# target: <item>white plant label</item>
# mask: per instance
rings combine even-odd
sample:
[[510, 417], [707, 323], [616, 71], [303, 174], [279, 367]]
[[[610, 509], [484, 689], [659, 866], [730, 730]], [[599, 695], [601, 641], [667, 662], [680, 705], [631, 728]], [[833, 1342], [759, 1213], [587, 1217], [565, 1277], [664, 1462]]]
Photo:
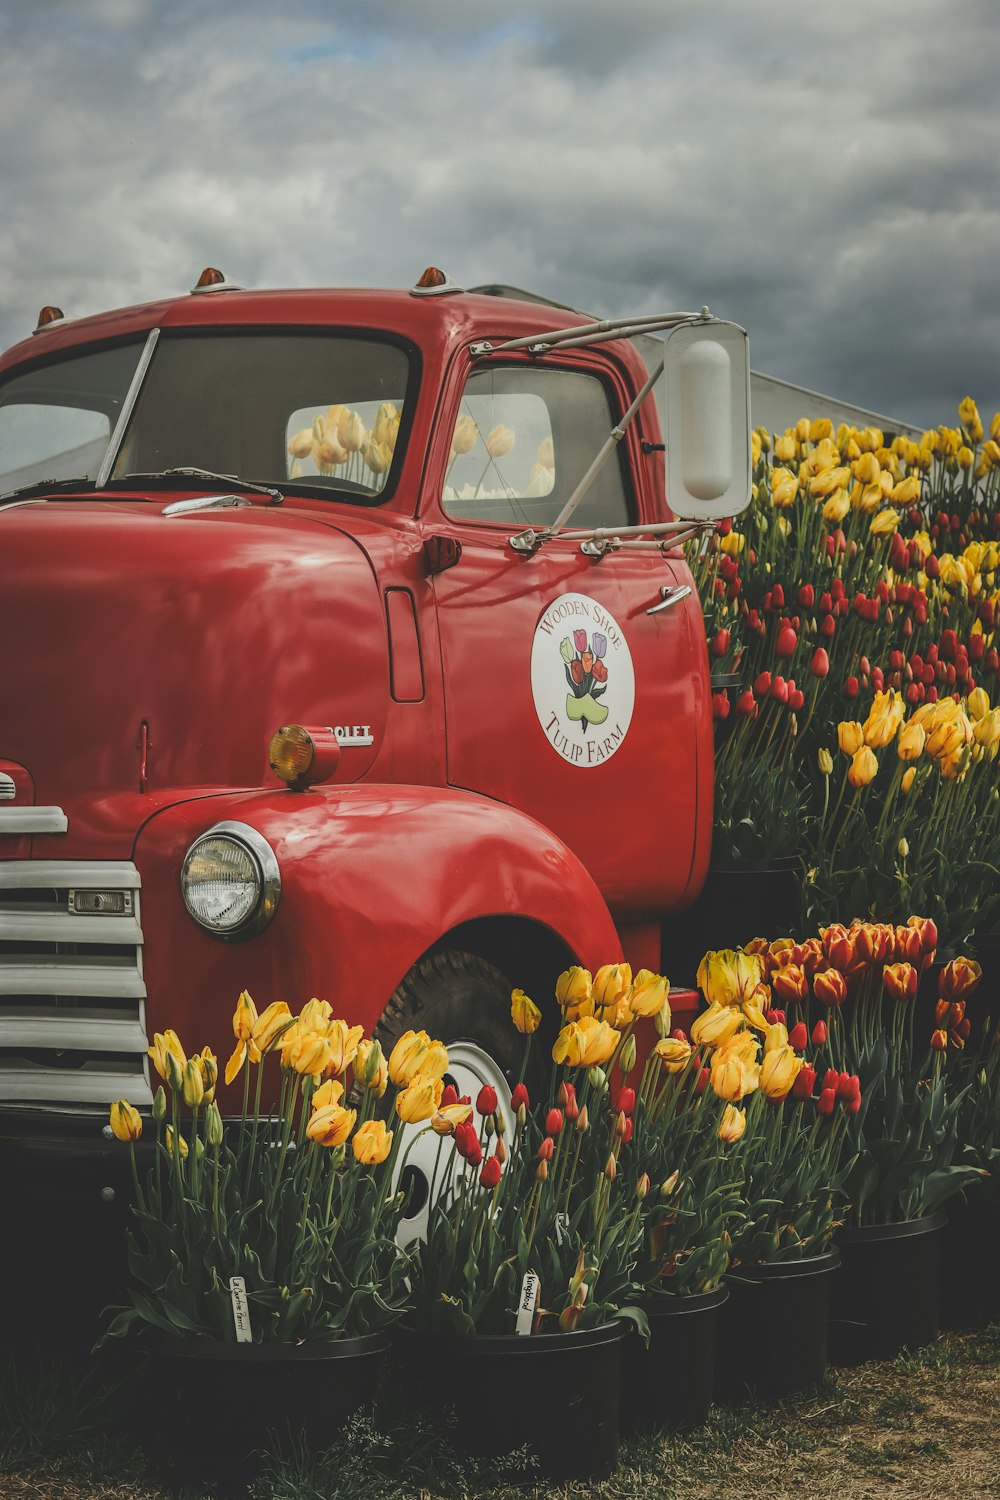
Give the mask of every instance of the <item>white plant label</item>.
[[635, 697], [635, 674], [630, 650], [623, 628], [605, 607], [588, 595], [567, 592], [545, 607], [536, 626], [531, 648], [530, 675], [533, 700], [539, 723], [553, 750], [569, 765], [582, 769], [597, 767], [607, 762], [623, 744], [631, 722]]
[[540, 1288], [540, 1279], [537, 1274], [529, 1270], [523, 1278], [517, 1313], [515, 1330], [517, 1335], [531, 1335], [534, 1317]]
[[232, 1276], [229, 1281], [236, 1338], [237, 1343], [252, 1342], [252, 1334], [250, 1322], [249, 1307], [244, 1278], [240, 1276]]

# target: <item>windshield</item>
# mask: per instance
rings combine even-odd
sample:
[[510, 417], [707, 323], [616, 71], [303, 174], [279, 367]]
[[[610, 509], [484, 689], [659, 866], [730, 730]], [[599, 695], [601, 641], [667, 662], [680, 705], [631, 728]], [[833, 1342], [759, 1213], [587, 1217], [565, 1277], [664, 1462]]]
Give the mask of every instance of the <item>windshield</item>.
[[407, 353], [397, 345], [377, 338], [320, 332], [227, 332], [161, 335], [113, 471], [113, 478], [190, 466], [290, 488], [316, 486], [365, 499], [383, 498], [394, 480], [403, 445], [396, 440], [410, 394], [411, 364]]
[[95, 479], [124, 404], [145, 340], [70, 356], [12, 377], [0, 389], [0, 494], [40, 482]]

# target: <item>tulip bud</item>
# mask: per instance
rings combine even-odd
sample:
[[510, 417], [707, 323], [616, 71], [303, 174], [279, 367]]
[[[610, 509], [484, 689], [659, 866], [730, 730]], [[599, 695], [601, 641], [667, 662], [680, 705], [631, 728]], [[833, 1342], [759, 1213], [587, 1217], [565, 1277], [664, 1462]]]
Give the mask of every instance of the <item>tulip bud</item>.
[[618, 1100], [618, 1106], [620, 1111], [627, 1117], [631, 1116], [634, 1111], [636, 1100], [635, 1090], [630, 1087], [625, 1087], [620, 1092]]
[[817, 757], [819, 770], [824, 776], [828, 776], [832, 773], [833, 767], [833, 759], [829, 750], [824, 747], [820, 747]]
[[166, 1051], [164, 1055], [164, 1061], [166, 1080], [171, 1089], [175, 1093], [182, 1093], [184, 1088], [184, 1071], [173, 1051]]
[[604, 1177], [609, 1182], [614, 1181], [617, 1175], [617, 1164], [613, 1151], [609, 1156], [604, 1171]]
[[673, 1195], [679, 1180], [679, 1170], [675, 1169], [664, 1181], [660, 1186], [659, 1191], [660, 1198], [666, 1199]]
[[158, 1087], [154, 1097], [152, 1107], [152, 1115], [155, 1122], [160, 1123], [165, 1119], [167, 1112], [167, 1104], [165, 1091], [162, 1084]]
[[905, 860], [909, 856], [910, 850], [908, 842], [905, 837], [901, 837], [897, 845], [897, 852], [900, 857]]
[[641, 1200], [645, 1199], [649, 1192], [651, 1184], [648, 1173], [643, 1173], [638, 1180], [636, 1187], [636, 1196]]
[[495, 1131], [495, 1121], [493, 1115], [488, 1115], [485, 1119], [483, 1125], [483, 1133], [487, 1139], [491, 1139]]
[[634, 1033], [628, 1037], [619, 1054], [618, 1064], [623, 1076], [627, 1076], [635, 1067], [637, 1056], [637, 1048]]
[[507, 1129], [506, 1120], [503, 1110], [498, 1107], [493, 1118], [497, 1136], [499, 1138], [505, 1134]]
[[540, 1160], [547, 1161], [552, 1159], [554, 1151], [554, 1140], [551, 1135], [547, 1135], [540, 1144], [537, 1155]]
[[815, 1023], [811, 1035], [811, 1040], [814, 1046], [821, 1046], [826, 1044], [828, 1040], [828, 1028], [826, 1022], [821, 1020]]
[[508, 1152], [504, 1141], [502, 1137], [498, 1137], [495, 1150], [495, 1157], [502, 1163], [506, 1163], [508, 1156]]
[[195, 1109], [200, 1107], [204, 1098], [204, 1080], [200, 1069], [193, 1058], [187, 1061], [183, 1071], [182, 1086], [184, 1099], [190, 1108]]
[[606, 1091], [607, 1087], [607, 1078], [603, 1069], [597, 1066], [593, 1066], [588, 1069], [587, 1077], [591, 1087], [596, 1093], [602, 1093]]
[[217, 1148], [222, 1144], [224, 1136], [223, 1120], [217, 1103], [213, 1101], [209, 1105], [206, 1112], [206, 1132], [209, 1145]]
[[548, 1167], [546, 1159], [542, 1159], [536, 1168], [535, 1175], [537, 1181], [543, 1183], [547, 1180], [548, 1172]]
[[574, 1128], [581, 1133], [585, 1132], [589, 1126], [589, 1116], [588, 1107], [584, 1105], [580, 1112]]
[[624, 1137], [628, 1121], [626, 1116], [623, 1112], [619, 1111], [615, 1123], [614, 1134], [616, 1138], [621, 1139]]

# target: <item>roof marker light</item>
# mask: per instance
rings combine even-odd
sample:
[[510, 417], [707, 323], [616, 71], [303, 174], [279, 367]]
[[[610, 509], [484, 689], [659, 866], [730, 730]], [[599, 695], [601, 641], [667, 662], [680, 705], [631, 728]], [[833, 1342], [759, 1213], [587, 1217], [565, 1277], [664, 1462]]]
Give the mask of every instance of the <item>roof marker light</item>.
[[219, 270], [213, 267], [206, 267], [200, 275], [195, 285], [191, 290], [192, 294], [199, 293], [233, 290], [245, 290], [242, 286], [230, 280]]
[[431, 266], [426, 268], [416, 283], [411, 289], [411, 295], [421, 296], [438, 295], [465, 291], [448, 274], [439, 268]]
[[36, 326], [33, 332], [37, 333], [46, 327], [54, 323], [64, 321], [65, 317], [63, 310], [53, 305], [46, 305], [41, 308]]

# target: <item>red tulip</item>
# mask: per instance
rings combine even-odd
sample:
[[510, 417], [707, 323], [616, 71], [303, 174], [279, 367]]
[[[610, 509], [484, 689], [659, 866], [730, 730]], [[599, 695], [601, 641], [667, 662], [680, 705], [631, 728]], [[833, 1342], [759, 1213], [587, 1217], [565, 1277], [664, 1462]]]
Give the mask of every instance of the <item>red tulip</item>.
[[540, 1160], [547, 1161], [552, 1159], [554, 1151], [554, 1141], [551, 1135], [547, 1135], [540, 1144], [537, 1155]]
[[753, 686], [753, 691], [759, 698], [763, 698], [767, 696], [771, 689], [772, 681], [771, 674], [766, 671], [762, 671], [755, 680]]
[[729, 648], [730, 640], [730, 631], [726, 627], [717, 631], [713, 639], [711, 648], [713, 654], [717, 659], [725, 656]]
[[442, 1091], [441, 1108], [452, 1106], [458, 1104], [459, 1098], [456, 1087], [448, 1083]]
[[820, 1115], [826, 1116], [830, 1116], [833, 1112], [836, 1102], [836, 1095], [834, 1091], [825, 1088], [821, 1093], [817, 1101], [817, 1110]]
[[797, 647], [798, 639], [795, 632], [790, 625], [785, 625], [778, 634], [775, 649], [778, 658], [787, 659], [793, 656]]
[[819, 646], [814, 653], [810, 665], [810, 674], [817, 678], [824, 678], [828, 675], [830, 667], [829, 657], [825, 648]]
[[523, 1082], [519, 1082], [513, 1089], [511, 1097], [511, 1105], [512, 1111], [516, 1114], [522, 1106], [528, 1111], [530, 1108], [530, 1100], [528, 1092]]
[[498, 1106], [498, 1100], [496, 1091], [492, 1086], [484, 1085], [481, 1089], [476, 1100], [476, 1108], [479, 1114], [485, 1116], [495, 1114]]
[[826, 1022], [819, 1019], [814, 1026], [811, 1035], [811, 1040], [814, 1046], [821, 1046], [826, 1044], [828, 1040], [828, 1028]]
[[808, 1034], [807, 1029], [804, 1023], [800, 1021], [794, 1026], [789, 1034], [789, 1044], [797, 1051], [803, 1051], [807, 1044], [808, 1038]]
[[799, 1072], [792, 1087], [792, 1096], [799, 1100], [804, 1100], [812, 1097], [817, 1075], [815, 1069], [805, 1065]]
[[807, 583], [800, 587], [797, 594], [797, 601], [802, 608], [807, 609], [812, 609], [814, 604], [815, 592], [812, 584]]
[[622, 1089], [618, 1097], [618, 1109], [627, 1117], [632, 1115], [634, 1111], [636, 1100], [635, 1089], [629, 1086]]
[[495, 1189], [499, 1185], [502, 1174], [502, 1167], [497, 1155], [492, 1155], [484, 1161], [480, 1174], [480, 1182], [483, 1188], [489, 1190]]
[[563, 1114], [559, 1109], [553, 1108], [548, 1111], [545, 1124], [545, 1132], [547, 1137], [553, 1137], [561, 1133], [563, 1126]]

